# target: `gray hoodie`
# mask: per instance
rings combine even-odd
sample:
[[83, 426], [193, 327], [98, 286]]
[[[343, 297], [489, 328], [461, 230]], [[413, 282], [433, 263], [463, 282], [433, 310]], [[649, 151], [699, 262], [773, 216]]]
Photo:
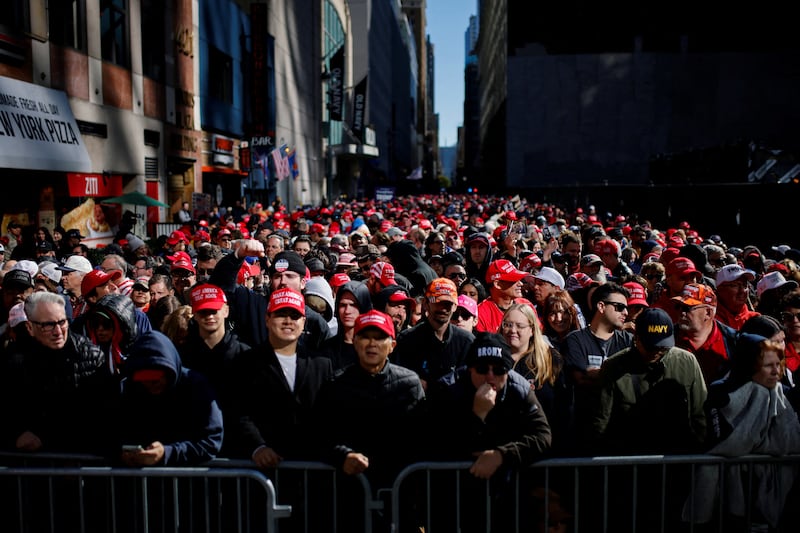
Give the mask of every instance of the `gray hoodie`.
[[304, 293], [306, 296], [315, 295], [321, 298], [327, 303], [328, 307], [327, 312], [321, 313], [323, 317], [327, 322], [331, 332], [331, 336], [335, 336], [338, 330], [338, 322], [335, 315], [335, 309], [333, 292], [327, 280], [321, 276], [312, 276], [306, 283]]

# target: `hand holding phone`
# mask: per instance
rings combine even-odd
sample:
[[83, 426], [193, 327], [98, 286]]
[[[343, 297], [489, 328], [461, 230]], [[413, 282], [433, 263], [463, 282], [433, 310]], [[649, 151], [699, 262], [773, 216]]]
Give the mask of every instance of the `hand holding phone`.
[[143, 451], [143, 447], [140, 445], [123, 445], [122, 447], [122, 451], [125, 452], [136, 452]]

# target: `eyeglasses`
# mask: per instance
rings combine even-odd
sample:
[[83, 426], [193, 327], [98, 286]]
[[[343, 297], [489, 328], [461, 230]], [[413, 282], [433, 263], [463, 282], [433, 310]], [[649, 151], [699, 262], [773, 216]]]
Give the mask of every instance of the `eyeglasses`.
[[501, 324], [502, 329], [509, 330], [515, 329], [521, 331], [527, 328], [532, 327], [528, 324], [523, 324], [508, 322], [503, 321]]
[[628, 310], [628, 305], [624, 303], [608, 301], [603, 301], [602, 303], [606, 305], [612, 306], [616, 312], [622, 313]]
[[448, 275], [448, 278], [452, 280], [456, 279], [465, 280], [467, 277], [465, 273], [457, 272]]
[[495, 376], [501, 376], [507, 374], [508, 370], [504, 366], [500, 365], [490, 365], [486, 363], [482, 363], [478, 364], [474, 367], [476, 373], [483, 375], [489, 374], [490, 369]]
[[29, 321], [39, 327], [45, 333], [51, 333], [57, 327], [62, 328], [66, 326], [68, 322], [66, 318], [57, 321], [39, 322], [31, 320]]
[[796, 318], [796, 320], [800, 320], [800, 312], [796, 313], [786, 312], [781, 312], [780, 317], [783, 322], [793, 322]]
[[214, 268], [206, 269], [200, 268], [196, 268], [197, 275], [209, 275], [213, 274], [214, 270]]
[[676, 307], [677, 311], [681, 314], [693, 312], [692, 311], [696, 308], [700, 306], [692, 306], [685, 304], [677, 304]]

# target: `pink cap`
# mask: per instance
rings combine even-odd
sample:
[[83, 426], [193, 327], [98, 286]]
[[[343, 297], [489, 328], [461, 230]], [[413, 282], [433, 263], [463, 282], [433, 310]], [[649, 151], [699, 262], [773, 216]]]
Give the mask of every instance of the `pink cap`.
[[468, 296], [464, 295], [458, 295], [458, 307], [464, 308], [466, 310], [474, 317], [478, 317], [478, 312], [477, 303], [474, 299]]

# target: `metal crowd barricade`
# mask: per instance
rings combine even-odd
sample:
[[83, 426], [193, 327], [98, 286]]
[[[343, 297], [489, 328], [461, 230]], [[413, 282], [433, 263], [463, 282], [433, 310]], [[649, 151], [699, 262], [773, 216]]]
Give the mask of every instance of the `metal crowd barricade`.
[[[275, 485], [278, 502], [292, 506], [291, 526], [284, 521], [290, 531], [316, 533], [321, 531], [335, 533], [341, 531], [346, 533], [371, 532], [374, 526], [374, 516], [383, 514], [386, 505], [383, 499], [375, 496], [365, 475], [349, 476], [325, 463], [310, 461], [282, 461], [278, 468], [270, 470], [266, 473]], [[254, 468], [252, 461], [220, 458], [208, 463], [214, 468]], [[341, 516], [342, 511], [359, 518], [355, 521], [358, 529], [354, 530], [353, 520]], [[343, 484], [351, 489], [342, 491]], [[342, 526], [343, 517], [346, 525]]]
[[[429, 532], [537, 532], [552, 529], [570, 532], [644, 532], [756, 530], [759, 520], [753, 507], [754, 469], [775, 466], [796, 473], [800, 467], [800, 456], [748, 456], [729, 458], [707, 455], [562, 458], [542, 460], [526, 470], [478, 481], [468, 472], [472, 462], [432, 462], [411, 464], [399, 474], [391, 488], [374, 492], [364, 476], [347, 476], [325, 463], [284, 461], [277, 469], [261, 472], [250, 461], [219, 459], [197, 468], [116, 468], [103, 465], [103, 458], [81, 455], [0, 453], [0, 530], [38, 533], [99, 531], [117, 533], [204, 532], [338, 532], [355, 533], [424, 531]], [[745, 499], [732, 517], [724, 488], [716, 495], [694, 491], [701, 473], [710, 468], [719, 474], [718, 489], [732, 480], [743, 483]], [[800, 486], [794, 486], [784, 509], [792, 515], [789, 528], [769, 531], [794, 531], [800, 516]], [[695, 503], [715, 514], [709, 523], [685, 518], [697, 517]]]
[[[486, 532], [553, 531], [584, 532], [635, 532], [710, 531], [757, 530], [764, 518], [757, 519], [753, 504], [754, 492], [754, 466], [772, 465], [789, 468], [796, 473], [800, 467], [800, 455], [777, 457], [757, 455], [726, 457], [706, 455], [683, 456], [645, 456], [562, 458], [544, 460], [521, 472], [512, 473], [500, 487], [493, 481], [477, 482], [469, 472], [470, 462], [433, 462], [412, 464], [402, 471], [395, 480], [391, 495], [392, 531], [411, 531], [421, 527], [428, 533], [457, 531]], [[731, 467], [738, 467], [745, 494], [744, 506], [734, 515], [729, 512], [725, 478]], [[720, 487], [717, 494], [694, 493], [701, 468], [717, 469]], [[784, 513], [795, 513], [789, 531], [796, 530], [800, 501], [800, 483], [795, 475], [794, 485], [784, 508]], [[698, 502], [711, 504], [714, 512], [711, 520], [701, 524], [693, 504]], [[484, 492], [484, 499], [469, 498], [464, 492], [465, 482]], [[410, 510], [403, 500], [415, 502], [416, 509]]]
[[[274, 484], [263, 473], [251, 468], [220, 468], [204, 467], [182, 468], [157, 467], [151, 468], [117, 468], [105, 466], [64, 466], [70, 464], [95, 461], [89, 456], [63, 456], [51, 455], [23, 458], [4, 455], [3, 462], [24, 463], [24, 466], [0, 466], [0, 514], [3, 518], [1, 530], [37, 533], [129, 532], [133, 533], [188, 532], [279, 532], [278, 520], [291, 517], [291, 506], [278, 504]], [[29, 466], [36, 463], [50, 462], [51, 466]]]

